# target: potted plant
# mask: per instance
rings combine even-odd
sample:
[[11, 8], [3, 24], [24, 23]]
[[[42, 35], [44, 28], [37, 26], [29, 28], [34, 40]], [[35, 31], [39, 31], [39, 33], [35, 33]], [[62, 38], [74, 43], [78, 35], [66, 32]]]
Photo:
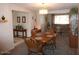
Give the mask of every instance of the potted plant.
[[70, 14], [77, 14], [78, 13], [78, 9], [79, 8], [75, 7], [70, 10]]

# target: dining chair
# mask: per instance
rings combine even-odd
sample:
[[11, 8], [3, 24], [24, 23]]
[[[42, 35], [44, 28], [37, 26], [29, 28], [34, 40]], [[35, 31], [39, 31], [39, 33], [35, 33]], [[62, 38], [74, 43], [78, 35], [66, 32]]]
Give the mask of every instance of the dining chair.
[[56, 41], [55, 43], [54, 38], [50, 38], [52, 39], [48, 41], [43, 47], [43, 54], [47, 55], [54, 54], [56, 46]]
[[28, 54], [37, 54], [38, 55], [43, 54], [42, 51], [42, 45], [40, 44], [35, 40], [31, 38], [27, 38], [26, 40], [25, 38], [25, 42], [28, 48]]
[[54, 48], [56, 48], [56, 37], [52, 37], [54, 38], [50, 38], [52, 39], [48, 41], [47, 44], [49, 44], [53, 45]]

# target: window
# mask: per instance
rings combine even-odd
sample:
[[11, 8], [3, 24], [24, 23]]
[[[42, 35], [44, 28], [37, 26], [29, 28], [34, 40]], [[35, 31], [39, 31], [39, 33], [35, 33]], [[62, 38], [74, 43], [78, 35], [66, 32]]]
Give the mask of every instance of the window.
[[69, 15], [55, 15], [54, 25], [55, 24], [69, 24]]

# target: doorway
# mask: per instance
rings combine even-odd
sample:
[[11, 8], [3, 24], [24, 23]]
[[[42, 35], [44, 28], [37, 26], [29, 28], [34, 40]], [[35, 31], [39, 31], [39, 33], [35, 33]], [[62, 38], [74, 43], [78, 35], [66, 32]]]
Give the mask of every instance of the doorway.
[[26, 18], [27, 20], [26, 16], [27, 18], [27, 13], [25, 12], [17, 11], [13, 10], [12, 12], [13, 24], [13, 34], [14, 42], [15, 46], [16, 46], [22, 43], [23, 41], [24, 43], [23, 38], [26, 37], [27, 37], [27, 30], [26, 32], [27, 27]]

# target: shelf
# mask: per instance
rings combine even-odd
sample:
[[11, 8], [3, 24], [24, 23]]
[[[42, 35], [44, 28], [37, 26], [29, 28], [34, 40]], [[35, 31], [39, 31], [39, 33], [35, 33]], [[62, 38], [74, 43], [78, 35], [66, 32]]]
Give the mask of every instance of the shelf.
[[8, 21], [6, 20], [0, 20], [0, 23], [4, 23]]

